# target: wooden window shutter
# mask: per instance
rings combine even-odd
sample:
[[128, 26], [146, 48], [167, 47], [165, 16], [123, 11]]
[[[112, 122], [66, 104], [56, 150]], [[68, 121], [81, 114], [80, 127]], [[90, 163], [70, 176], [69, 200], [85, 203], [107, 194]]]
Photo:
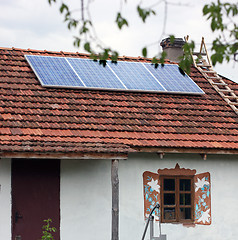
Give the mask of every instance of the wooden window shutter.
[[[149, 215], [149, 214], [155, 205], [159, 203], [160, 205], [160, 187], [159, 174], [147, 171], [143, 173], [143, 178], [144, 198], [144, 215], [145, 219], [147, 219]], [[160, 214], [160, 210], [159, 212], [157, 208], [155, 211], [155, 220], [159, 220]]]
[[194, 200], [194, 214], [195, 224], [210, 225], [211, 223], [211, 183], [210, 174], [211, 173], [208, 172], [204, 173], [198, 174], [194, 176], [194, 193], [195, 191]]

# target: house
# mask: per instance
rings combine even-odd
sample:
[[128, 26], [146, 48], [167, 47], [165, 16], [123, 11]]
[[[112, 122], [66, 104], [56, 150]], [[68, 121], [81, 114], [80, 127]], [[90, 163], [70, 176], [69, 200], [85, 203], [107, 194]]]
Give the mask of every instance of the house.
[[[160, 208], [155, 210], [155, 218], [161, 220], [162, 233], [167, 235], [167, 240], [234, 239], [238, 237], [237, 221], [238, 177], [238, 118], [236, 109], [238, 90], [238, 84], [224, 77], [214, 77], [213, 72], [204, 67], [192, 66], [190, 75], [191, 81], [203, 91], [198, 94], [142, 91], [123, 91], [86, 88], [43, 86], [34, 72], [36, 66], [30, 66], [30, 56], [78, 59], [88, 59], [87, 54], [60, 52], [41, 51], [28, 49], [0, 48], [0, 157], [0, 239], [10, 240], [31, 240], [40, 238], [44, 219], [52, 218], [52, 225], [57, 228], [55, 239], [68, 240], [81, 239], [92, 240], [119, 239], [123, 240], [141, 239], [145, 225], [145, 220], [154, 206], [159, 202]], [[130, 62], [149, 63], [150, 59], [127, 57], [121, 57], [119, 61]], [[167, 72], [168, 82], [173, 77]], [[166, 64], [175, 66], [169, 59]], [[217, 85], [210, 83], [218, 79]]]

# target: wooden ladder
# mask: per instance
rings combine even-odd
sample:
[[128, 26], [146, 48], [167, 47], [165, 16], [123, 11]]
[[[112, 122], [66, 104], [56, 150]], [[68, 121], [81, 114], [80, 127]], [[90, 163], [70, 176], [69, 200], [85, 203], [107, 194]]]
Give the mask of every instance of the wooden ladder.
[[[205, 43], [204, 38], [203, 36], [201, 43], [200, 51], [191, 53], [193, 60], [194, 66], [198, 69], [214, 88], [227, 103], [235, 112], [238, 116], [238, 97], [235, 93], [224, 81], [217, 73], [213, 68], [208, 53]], [[185, 39], [185, 41], [188, 41], [188, 35]]]

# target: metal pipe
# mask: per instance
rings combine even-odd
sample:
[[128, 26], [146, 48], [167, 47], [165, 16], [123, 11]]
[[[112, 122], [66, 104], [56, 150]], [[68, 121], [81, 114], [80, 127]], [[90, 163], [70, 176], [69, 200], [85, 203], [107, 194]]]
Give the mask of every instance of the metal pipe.
[[155, 206], [151, 211], [147, 220], [147, 221], [144, 231], [142, 238], [142, 240], [144, 240], [148, 227], [150, 221], [152, 220], [153, 222], [153, 216], [152, 215], [155, 209], [158, 208], [159, 209], [160, 208], [160, 204], [156, 204]]
[[151, 216], [150, 219], [150, 238], [151, 240], [154, 236], [154, 216]]

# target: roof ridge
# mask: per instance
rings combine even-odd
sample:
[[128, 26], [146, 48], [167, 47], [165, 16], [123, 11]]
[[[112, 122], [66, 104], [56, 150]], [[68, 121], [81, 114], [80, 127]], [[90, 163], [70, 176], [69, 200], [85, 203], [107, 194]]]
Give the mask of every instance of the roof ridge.
[[[75, 52], [59, 50], [60, 51], [53, 50], [55, 51], [49, 50], [45, 50], [47, 49], [42, 50], [27, 48], [27, 49], [22, 48], [10, 47], [0, 47], [0, 50], [12, 50], [24, 52], [30, 52], [47, 53], [69, 55], [73, 55], [83, 57], [81, 56], [90, 57], [90, 54], [85, 53], [81, 53], [77, 51]], [[121, 60], [127, 61], [125, 60], [138, 61], [148, 61], [148, 62], [152, 60], [152, 58], [146, 57], [137, 56], [139, 57], [130, 56], [126, 56], [124, 55], [122, 56], [118, 56], [118, 60], [120, 61]], [[165, 59], [165, 63], [176, 64], [178, 64], [174, 62], [172, 62], [168, 59]], [[110, 60], [111, 55], [109, 55], [109, 59], [107, 60]]]

